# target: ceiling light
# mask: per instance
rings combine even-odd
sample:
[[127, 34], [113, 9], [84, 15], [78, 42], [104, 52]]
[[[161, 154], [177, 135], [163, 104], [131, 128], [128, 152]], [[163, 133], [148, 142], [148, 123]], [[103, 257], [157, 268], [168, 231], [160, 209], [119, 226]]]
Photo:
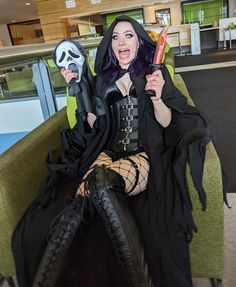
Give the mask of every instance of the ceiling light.
[[91, 0], [92, 5], [93, 4], [97, 4], [101, 3], [101, 0]]
[[76, 5], [75, 0], [66, 0], [65, 3], [67, 9], [73, 8], [77, 6]]
[[25, 4], [26, 6], [30, 6], [32, 4], [30, 2], [26, 2]]

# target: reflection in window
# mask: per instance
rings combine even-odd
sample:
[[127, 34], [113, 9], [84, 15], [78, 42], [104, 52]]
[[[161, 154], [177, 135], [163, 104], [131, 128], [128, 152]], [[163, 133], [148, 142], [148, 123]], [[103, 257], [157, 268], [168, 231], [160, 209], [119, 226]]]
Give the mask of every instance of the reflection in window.
[[0, 100], [14, 99], [18, 98], [33, 97], [37, 96], [37, 92], [33, 77], [32, 65], [30, 64], [23, 64], [21, 65], [12, 67], [8, 67], [0, 70]]
[[65, 80], [61, 74], [60, 73], [59, 69], [56, 65], [52, 58], [49, 58], [45, 59], [49, 70], [51, 83], [53, 87], [54, 91], [56, 95], [61, 93], [65, 94], [65, 89], [66, 91], [67, 84]]
[[162, 9], [160, 10], [156, 10], [155, 13], [156, 19], [156, 23], [160, 25], [162, 27], [166, 26], [170, 26], [171, 24], [170, 9]]
[[65, 106], [66, 106], [66, 98], [67, 88], [68, 84], [66, 82], [64, 78], [60, 73], [60, 71], [51, 57], [46, 57], [48, 58], [44, 58], [44, 59], [49, 71], [49, 75], [52, 87], [52, 94], [56, 102], [57, 110], [59, 110]]

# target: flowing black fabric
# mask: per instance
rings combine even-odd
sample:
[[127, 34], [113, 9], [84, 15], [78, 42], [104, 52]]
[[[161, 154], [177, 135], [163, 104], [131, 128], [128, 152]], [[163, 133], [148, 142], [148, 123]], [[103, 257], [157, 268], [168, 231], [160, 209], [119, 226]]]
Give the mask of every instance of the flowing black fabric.
[[82, 126], [82, 118], [72, 130], [67, 130], [62, 133], [62, 141], [64, 150], [57, 164], [49, 162], [48, 166], [51, 173], [38, 196], [32, 203], [23, 216], [13, 232], [12, 243], [12, 249], [15, 261], [17, 278], [20, 287], [31, 287], [38, 266], [47, 243], [47, 239], [53, 226], [55, 219], [75, 195], [78, 186], [82, 177], [96, 158], [104, 145], [104, 142], [107, 137], [107, 123], [102, 115], [98, 120], [93, 128], [90, 132], [86, 133]]
[[[145, 93], [145, 76], [139, 77], [130, 68], [130, 76], [138, 98], [139, 118], [139, 132], [142, 146], [148, 157], [150, 165], [147, 190], [133, 197], [129, 197], [130, 205], [139, 228], [144, 245], [150, 271], [155, 287], [192, 287], [189, 254], [189, 242], [197, 229], [192, 218], [192, 206], [185, 175], [186, 164], [189, 164], [194, 183], [203, 209], [206, 209], [206, 196], [202, 184], [203, 166], [205, 158], [205, 145], [214, 138], [210, 121], [194, 107], [188, 105], [185, 97], [176, 89], [165, 66], [162, 71], [165, 82], [162, 94], [162, 100], [172, 110], [172, 121], [168, 127], [164, 128], [156, 121], [151, 100]], [[105, 104], [103, 97], [110, 85], [104, 76], [103, 63], [107, 61], [108, 54], [107, 50], [110, 44], [113, 28], [118, 21], [129, 21], [140, 38], [151, 46], [151, 54], [155, 48], [155, 44], [147, 35], [142, 26], [132, 19], [126, 16], [121, 16], [111, 25], [98, 48], [95, 66], [96, 71], [94, 97], [97, 102], [97, 109], [105, 113], [100, 113], [92, 129], [85, 128], [82, 120], [78, 117], [78, 124], [71, 130], [65, 131], [62, 136], [64, 151], [58, 164], [48, 164], [52, 172], [44, 189], [26, 212], [14, 232], [12, 244], [20, 286], [28, 287], [31, 283], [46, 244], [46, 239], [50, 230], [50, 226], [56, 216], [64, 207], [66, 197], [75, 195], [75, 191], [83, 176], [105, 146], [108, 139], [111, 126], [108, 109]], [[84, 259], [91, 256], [94, 249], [88, 248], [89, 244], [83, 249]], [[70, 252], [70, 262], [76, 263], [77, 252]], [[35, 236], [35, 232], [39, 236], [33, 245], [31, 241]], [[97, 229], [97, 235], [93, 234], [95, 242], [100, 233]], [[121, 70], [119, 77], [128, 71]], [[101, 287], [113, 286], [110, 282]], [[91, 229], [96, 230], [95, 222]]]

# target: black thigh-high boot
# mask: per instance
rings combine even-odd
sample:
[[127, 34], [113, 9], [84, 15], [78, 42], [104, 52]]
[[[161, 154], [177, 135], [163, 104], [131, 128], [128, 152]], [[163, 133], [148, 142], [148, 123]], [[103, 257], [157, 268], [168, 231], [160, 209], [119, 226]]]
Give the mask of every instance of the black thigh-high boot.
[[88, 192], [90, 193], [90, 198], [98, 212], [102, 218], [106, 229], [122, 265], [125, 274], [131, 287], [148, 287], [153, 286], [148, 270], [147, 265], [145, 261], [143, 245], [137, 225], [129, 206], [129, 200], [127, 196], [124, 192], [125, 187], [125, 183], [121, 175], [114, 171], [104, 166], [96, 166], [86, 179]]
[[84, 199], [82, 196], [78, 196], [58, 215], [56, 219], [55, 226], [51, 232], [51, 236], [48, 243], [35, 276], [33, 284], [33, 287], [53, 287], [58, 279], [63, 263], [79, 225], [81, 222], [81, 210], [83, 205]]

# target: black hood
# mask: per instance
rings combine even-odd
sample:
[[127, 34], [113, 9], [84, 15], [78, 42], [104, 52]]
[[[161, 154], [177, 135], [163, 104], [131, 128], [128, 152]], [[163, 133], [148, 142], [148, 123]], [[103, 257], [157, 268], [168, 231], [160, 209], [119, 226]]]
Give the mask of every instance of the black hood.
[[117, 23], [123, 21], [127, 21], [131, 24], [139, 38], [140, 38], [144, 41], [149, 43], [150, 45], [154, 47], [156, 46], [156, 42], [153, 41], [149, 36], [145, 30], [142, 25], [132, 18], [128, 16], [124, 15], [117, 17], [112, 23], [108, 29], [105, 33], [105, 34], [97, 49], [97, 53], [95, 63], [95, 72], [98, 74], [102, 72], [102, 69], [104, 61], [104, 57], [105, 57], [112, 39], [113, 30]]

